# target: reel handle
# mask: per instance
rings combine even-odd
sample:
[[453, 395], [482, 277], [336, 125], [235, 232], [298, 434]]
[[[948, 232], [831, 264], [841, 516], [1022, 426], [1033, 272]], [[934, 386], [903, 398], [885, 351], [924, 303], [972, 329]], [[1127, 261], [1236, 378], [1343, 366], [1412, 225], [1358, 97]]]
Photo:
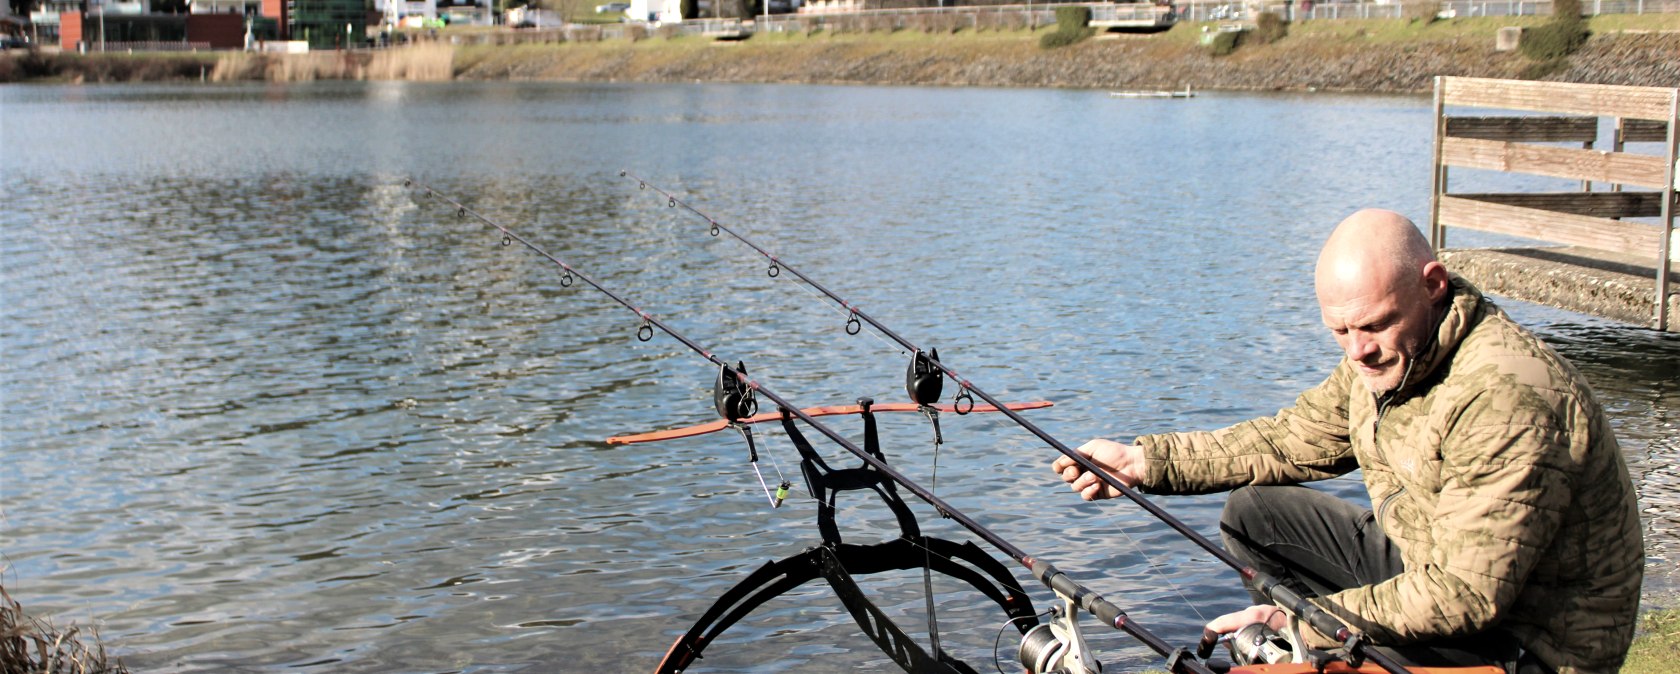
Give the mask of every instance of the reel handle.
[[1206, 660], [1211, 656], [1221, 635], [1210, 629], [1205, 628], [1202, 636], [1198, 643], [1196, 651], [1196, 655], [1198, 659]]

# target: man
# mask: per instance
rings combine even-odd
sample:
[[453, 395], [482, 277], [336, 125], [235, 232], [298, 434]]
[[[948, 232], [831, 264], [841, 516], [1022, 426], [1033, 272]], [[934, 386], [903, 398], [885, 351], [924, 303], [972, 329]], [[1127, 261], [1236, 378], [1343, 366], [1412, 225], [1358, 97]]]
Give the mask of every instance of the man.
[[[1216, 431], [1141, 436], [1131, 446], [1099, 438], [1078, 449], [1123, 482], [1151, 493], [1183, 494], [1233, 490], [1220, 523], [1226, 546], [1239, 558], [1294, 587], [1401, 659], [1416, 665], [1504, 664], [1522, 672], [1615, 673], [1633, 637], [1643, 572], [1643, 546], [1634, 491], [1616, 441], [1592, 390], [1570, 364], [1438, 262], [1414, 223], [1394, 212], [1364, 209], [1338, 224], [1317, 260], [1315, 286], [1323, 321], [1346, 356], [1325, 381], [1277, 414]], [[1360, 468], [1374, 511], [1295, 484], [1346, 474]], [[1087, 501], [1119, 495], [1065, 456], [1052, 466]], [[1286, 621], [1276, 607], [1262, 605], [1217, 618], [1207, 627], [1223, 634], [1262, 620], [1278, 628]]]

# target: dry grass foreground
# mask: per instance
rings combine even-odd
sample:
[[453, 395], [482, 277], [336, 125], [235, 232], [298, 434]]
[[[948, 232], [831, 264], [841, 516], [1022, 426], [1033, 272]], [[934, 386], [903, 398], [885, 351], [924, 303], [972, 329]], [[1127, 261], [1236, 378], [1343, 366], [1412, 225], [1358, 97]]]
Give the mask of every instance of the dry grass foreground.
[[[1680, 661], [1680, 609], [1656, 609], [1641, 615], [1639, 630], [1620, 674], [1671, 674], [1676, 671], [1676, 663]], [[1168, 674], [1164, 671], [1151, 669], [1143, 674]]]
[[[61, 631], [49, 622], [27, 616], [19, 603], [0, 585], [0, 674], [129, 674], [120, 659], [113, 662], [108, 659], [96, 632], [88, 631], [94, 647], [85, 646], [78, 637], [81, 628], [73, 626]], [[1680, 609], [1657, 609], [1641, 615], [1639, 632], [1620, 674], [1665, 674], [1674, 671], [1674, 662], [1680, 662]], [[1161, 674], [1155, 669], [1147, 674]]]
[[82, 629], [73, 625], [62, 631], [49, 622], [27, 616], [19, 603], [0, 586], [0, 674], [127, 674], [129, 670], [118, 660], [113, 662], [108, 659], [96, 633], [89, 629], [88, 635], [94, 646], [85, 646], [78, 636]]

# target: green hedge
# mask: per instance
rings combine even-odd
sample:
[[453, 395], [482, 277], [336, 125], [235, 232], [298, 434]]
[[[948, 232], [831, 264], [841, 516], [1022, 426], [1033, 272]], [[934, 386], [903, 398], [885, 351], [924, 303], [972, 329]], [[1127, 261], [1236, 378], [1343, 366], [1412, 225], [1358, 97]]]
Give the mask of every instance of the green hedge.
[[1585, 22], [1581, 17], [1581, 0], [1555, 0], [1551, 20], [1541, 26], [1524, 29], [1519, 45], [1520, 51], [1529, 58], [1539, 61], [1550, 61], [1564, 58], [1578, 50], [1586, 41], [1590, 35]]
[[1040, 46], [1046, 50], [1071, 45], [1091, 37], [1095, 32], [1089, 25], [1091, 8], [1083, 6], [1057, 7], [1055, 11], [1057, 22], [1057, 29], [1040, 37]]
[[1287, 36], [1288, 23], [1278, 14], [1273, 12], [1263, 12], [1256, 16], [1256, 25], [1252, 37], [1256, 44], [1268, 44], [1280, 40]]
[[1540, 61], [1548, 61], [1563, 58], [1573, 53], [1583, 45], [1590, 35], [1582, 22], [1559, 22], [1553, 21], [1537, 27], [1524, 29], [1519, 45], [1520, 51], [1529, 58]]
[[1237, 31], [1222, 31], [1214, 35], [1210, 44], [1211, 53], [1215, 56], [1225, 56], [1234, 52], [1241, 45], [1243, 32]]
[[1047, 49], [1052, 49], [1071, 45], [1090, 37], [1091, 33], [1088, 29], [1084, 29], [1080, 32], [1068, 32], [1056, 31], [1044, 34], [1040, 39], [1040, 47]]
[[1088, 27], [1092, 14], [1090, 7], [1082, 6], [1064, 6], [1055, 8], [1055, 13], [1058, 32], [1075, 33]]

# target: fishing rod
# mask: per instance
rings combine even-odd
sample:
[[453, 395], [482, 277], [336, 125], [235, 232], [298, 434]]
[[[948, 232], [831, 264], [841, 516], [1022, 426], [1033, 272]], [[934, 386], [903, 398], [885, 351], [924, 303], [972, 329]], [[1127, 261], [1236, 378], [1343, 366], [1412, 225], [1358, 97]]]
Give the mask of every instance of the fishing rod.
[[[918, 346], [776, 255], [670, 192], [627, 170], [620, 170], [620, 176], [637, 182], [639, 190], [651, 189], [665, 198], [669, 208], [681, 208], [706, 221], [713, 237], [725, 232], [771, 262], [767, 274], [773, 278], [785, 270], [848, 311], [846, 333], [856, 335], [861, 329], [861, 320], [913, 353], [912, 366], [925, 362], [959, 383], [958, 406], [966, 394], [971, 394], [998, 408], [1000, 412], [1118, 492], [1237, 572], [1261, 593], [1323, 634], [1333, 636], [1347, 652], [1347, 663], [1357, 669], [1365, 658], [1392, 674], [1406, 674], [1406, 668], [1375, 649], [1366, 637], [1268, 574], [1249, 566], [1099, 466], [1088, 457], [1072, 449], [1015, 411], [1006, 408], [995, 398], [959, 375], [957, 371], [938, 360], [936, 351], [925, 352]], [[1221, 635], [1205, 629], [1197, 651], [1203, 659], [1211, 653]]]
[[[656, 328], [719, 368], [719, 385], [713, 394], [719, 413], [732, 423], [757, 411], [754, 395], [761, 395], [775, 403], [782, 412], [801, 421], [864, 461], [869, 467], [892, 480], [1020, 564], [1061, 599], [1068, 615], [1081, 608], [1104, 623], [1129, 635], [1165, 658], [1168, 671], [1186, 674], [1216, 674], [1183, 648], [1175, 648], [1128, 616], [1119, 606], [1063, 573], [1048, 561], [1033, 557], [912, 480], [761, 383], [749, 377], [741, 360], [733, 365], [571, 265], [516, 232], [423, 183], [410, 179], [404, 181], [405, 188], [417, 185], [429, 196], [453, 205], [459, 218], [472, 218], [501, 232], [504, 247], [515, 241], [558, 266], [562, 272], [562, 287], [569, 287], [579, 279], [637, 315], [642, 320], [636, 335], [641, 342], [652, 340]], [[1035, 648], [1047, 657], [1056, 652], [1072, 659], [1046, 665], [1078, 668], [1071, 671], [1101, 671], [1084, 646], [1075, 620], [1052, 635], [1041, 635]]]

